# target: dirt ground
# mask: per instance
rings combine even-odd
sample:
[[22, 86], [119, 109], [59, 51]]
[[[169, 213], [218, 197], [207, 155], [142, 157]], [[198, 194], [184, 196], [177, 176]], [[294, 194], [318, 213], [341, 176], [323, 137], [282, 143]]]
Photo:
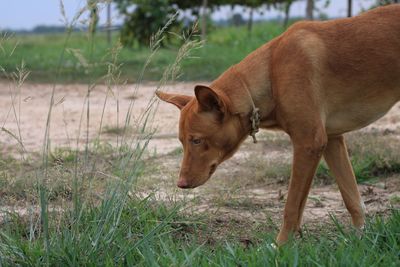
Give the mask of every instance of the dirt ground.
[[[25, 84], [19, 90], [14, 84], [1, 82], [0, 87], [0, 125], [14, 135], [4, 131], [0, 133], [0, 153], [12, 153], [21, 148], [15, 136], [20, 137], [25, 149], [29, 152], [38, 151], [42, 148], [45, 132], [53, 86], [46, 84]], [[137, 118], [143, 113], [154, 94], [157, 84], [142, 85], [137, 91], [134, 84], [108, 90], [106, 86], [100, 85], [90, 89], [89, 108], [89, 139], [97, 138], [104, 106], [103, 127], [104, 131], [124, 125], [127, 112], [131, 104], [133, 104], [132, 112], [133, 116], [132, 122], [133, 126]], [[50, 139], [53, 147], [60, 147], [64, 146], [75, 147], [79, 138], [78, 148], [86, 142], [87, 114], [87, 106], [86, 97], [88, 90], [88, 85], [70, 84], [68, 85], [57, 85], [54, 89], [54, 106], [51, 114]], [[158, 126], [157, 134], [150, 145], [151, 149], [157, 148], [157, 152], [164, 153], [174, 149], [179, 144], [175, 138], [177, 131], [177, 122], [179, 114], [178, 110], [166, 105], [160, 105], [153, 124]], [[165, 91], [173, 87], [174, 91], [192, 93], [193, 84], [183, 83], [171, 86], [166, 86]], [[104, 134], [101, 139], [116, 143], [116, 136]], [[107, 103], [104, 105], [107, 95]], [[169, 140], [164, 140], [166, 136]]]
[[[261, 181], [247, 180], [247, 173], [251, 173], [252, 179], [257, 179], [257, 173], [263, 173], [263, 163], [285, 162], [290, 165], [291, 149], [288, 137], [283, 133], [274, 133], [263, 132], [258, 135], [259, 144], [253, 144], [249, 138], [234, 157], [220, 166], [210, 181], [205, 185], [197, 189], [183, 192], [175, 188], [174, 184], [178, 172], [181, 155], [179, 151], [180, 144], [177, 138], [177, 130], [179, 110], [171, 105], [160, 102], [154, 121], [157, 131], [149, 146], [150, 151], [157, 155], [152, 164], [157, 166], [156, 170], [148, 176], [155, 179], [151, 182], [147, 182], [148, 188], [155, 188], [157, 197], [161, 199], [176, 197], [198, 200], [190, 207], [196, 210], [205, 210], [223, 215], [221, 218], [234, 218], [242, 220], [264, 221], [271, 217], [280, 222], [288, 185], [283, 182], [273, 181], [263, 174]], [[19, 89], [12, 83], [0, 82], [0, 153], [9, 154], [17, 157], [23, 148], [28, 154], [42, 149], [53, 85], [25, 84]], [[98, 137], [100, 123], [104, 106], [103, 131], [101, 139], [111, 143], [118, 143], [117, 135], [111, 134], [112, 130], [124, 124], [126, 114], [133, 100], [133, 126], [146, 108], [154, 93], [157, 84], [146, 84], [140, 86], [135, 94], [136, 85], [128, 85], [108, 91], [104, 85], [91, 88], [89, 103], [90, 116], [88, 131], [90, 140]], [[87, 103], [85, 99], [88, 89], [87, 85], [72, 84], [68, 85], [56, 85], [54, 93], [54, 106], [51, 114], [50, 137], [52, 147], [82, 147], [86, 141], [87, 121]], [[336, 184], [322, 185], [315, 184], [311, 192], [304, 215], [304, 222], [322, 223], [330, 220], [329, 213], [341, 218], [349, 218]], [[369, 214], [384, 213], [392, 207], [391, 199], [399, 196], [400, 186], [400, 177], [388, 177], [372, 185], [359, 185]], [[396, 104], [386, 116], [358, 133], [389, 133], [396, 137], [400, 137], [400, 104]], [[164, 87], [165, 91], [193, 94], [194, 83], [178, 83]]]

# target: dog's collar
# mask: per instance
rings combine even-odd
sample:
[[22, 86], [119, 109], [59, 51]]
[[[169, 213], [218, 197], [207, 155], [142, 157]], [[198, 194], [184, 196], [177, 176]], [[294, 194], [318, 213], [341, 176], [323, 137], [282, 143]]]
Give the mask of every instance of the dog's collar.
[[251, 135], [253, 139], [253, 143], [257, 143], [256, 134], [259, 131], [260, 117], [259, 109], [255, 107], [254, 102], [253, 105], [253, 109], [252, 114], [250, 118], [251, 123], [252, 125], [252, 129], [250, 133], [250, 137]]
[[261, 118], [260, 117], [259, 108], [256, 107], [254, 101], [248, 88], [246, 84], [241, 77], [240, 73], [235, 70], [234, 66], [232, 66], [231, 69], [237, 77], [249, 96], [250, 101], [252, 106], [252, 111], [250, 117], [251, 126], [251, 130], [249, 134], [253, 139], [253, 143], [257, 143], [256, 135], [259, 131], [259, 126]]

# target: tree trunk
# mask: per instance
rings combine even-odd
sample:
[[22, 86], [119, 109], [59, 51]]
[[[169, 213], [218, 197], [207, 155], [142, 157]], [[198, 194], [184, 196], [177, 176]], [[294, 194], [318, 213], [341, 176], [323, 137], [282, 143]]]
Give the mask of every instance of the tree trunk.
[[201, 39], [204, 41], [206, 38], [207, 19], [207, 10], [208, 0], [203, 0], [202, 5], [202, 13], [201, 30]]
[[306, 13], [306, 19], [308, 20], [312, 20], [314, 19], [313, 15], [314, 5], [314, 0], [307, 0]]
[[107, 42], [110, 47], [111, 44], [111, 3], [108, 3], [107, 6]]
[[352, 15], [352, 0], [348, 0], [348, 6], [347, 13], [347, 17], [351, 17]]
[[250, 7], [250, 11], [249, 15], [248, 26], [247, 24], [248, 28], [248, 35], [251, 36], [252, 29], [253, 23], [253, 11], [254, 11], [253, 7]]
[[283, 24], [284, 28], [286, 28], [288, 24], [289, 20], [290, 8], [292, 3], [293, 2], [289, 1], [288, 2], [284, 4], [284, 13], [285, 15]]

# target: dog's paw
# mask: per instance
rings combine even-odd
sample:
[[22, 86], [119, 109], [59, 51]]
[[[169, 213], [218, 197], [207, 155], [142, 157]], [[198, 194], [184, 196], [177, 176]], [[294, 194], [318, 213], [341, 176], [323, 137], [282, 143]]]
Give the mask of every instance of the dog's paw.
[[[278, 249], [279, 247], [274, 243], [268, 243], [270, 244], [266, 244], [266, 248], [271, 251], [279, 250]], [[261, 247], [257, 249], [258, 252], [261, 251], [262, 248]]]
[[364, 235], [366, 230], [366, 226], [364, 225], [363, 225], [359, 227], [355, 227], [355, 234], [360, 240]]
[[278, 246], [274, 243], [270, 243], [269, 246], [271, 249], [276, 250], [278, 249]]

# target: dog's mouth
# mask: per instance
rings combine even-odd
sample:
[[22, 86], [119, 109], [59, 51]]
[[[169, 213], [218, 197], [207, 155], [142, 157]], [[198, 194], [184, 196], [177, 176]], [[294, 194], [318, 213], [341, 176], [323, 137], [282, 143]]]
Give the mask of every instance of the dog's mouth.
[[209, 177], [214, 173], [217, 167], [217, 164], [212, 164], [210, 168], [209, 175]]
[[190, 189], [195, 188], [199, 186], [204, 184], [211, 176], [216, 170], [218, 165], [217, 163], [210, 165], [210, 171], [209, 169], [208, 177], [206, 176], [201, 176], [204, 178], [198, 179], [189, 179], [189, 181], [193, 181], [189, 183], [187, 179], [180, 179], [177, 184], [177, 186], [183, 189]]

